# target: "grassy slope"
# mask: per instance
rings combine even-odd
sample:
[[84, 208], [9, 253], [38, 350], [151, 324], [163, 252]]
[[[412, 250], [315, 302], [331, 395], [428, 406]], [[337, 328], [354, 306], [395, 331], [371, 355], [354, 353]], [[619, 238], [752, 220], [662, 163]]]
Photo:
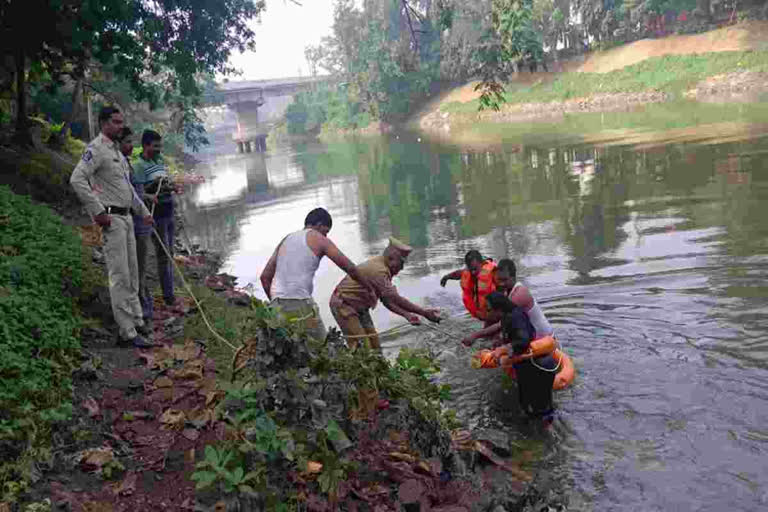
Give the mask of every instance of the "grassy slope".
[[[665, 92], [676, 96], [708, 77], [731, 72], [744, 71], [768, 72], [768, 51], [746, 51], [744, 52], [722, 52], [693, 55], [677, 55], [651, 58], [634, 65], [606, 73], [564, 73], [551, 82], [540, 82], [529, 86], [517, 84], [508, 84], [505, 98], [508, 103], [552, 102], [585, 97], [600, 93], [613, 93], [655, 91]], [[463, 113], [476, 112], [479, 104], [477, 99], [463, 103], [453, 102], [442, 105], [441, 110], [447, 112]]]

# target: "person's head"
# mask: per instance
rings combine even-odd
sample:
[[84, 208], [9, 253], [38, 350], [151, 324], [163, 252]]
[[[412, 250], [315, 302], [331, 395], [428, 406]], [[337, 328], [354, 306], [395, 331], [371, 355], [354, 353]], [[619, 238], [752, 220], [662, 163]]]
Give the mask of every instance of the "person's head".
[[305, 228], [310, 228], [316, 230], [324, 235], [328, 234], [332, 227], [332, 218], [329, 212], [323, 208], [319, 207], [309, 212], [305, 218], [305, 222], [304, 224]]
[[383, 254], [386, 264], [392, 276], [396, 275], [401, 271], [404, 266], [405, 261], [405, 257], [402, 252], [390, 244], [384, 251]]
[[119, 136], [120, 146], [120, 150], [122, 154], [128, 158], [132, 155], [133, 149], [133, 134], [132, 130], [128, 127], [124, 127], [121, 131]]
[[513, 345], [513, 352], [517, 354], [523, 353], [527, 350], [533, 335], [532, 327], [524, 311], [519, 307], [510, 301], [508, 297], [502, 293], [495, 291], [488, 295], [486, 299], [490, 309], [502, 314], [501, 320], [503, 336], [506, 342]]
[[101, 132], [110, 139], [114, 141], [118, 140], [124, 125], [123, 115], [118, 108], [111, 106], [106, 106], [101, 108], [98, 118]]
[[476, 250], [471, 250], [466, 253], [464, 260], [467, 268], [473, 276], [477, 276], [481, 270], [484, 259], [480, 252]]
[[497, 265], [495, 279], [497, 288], [507, 291], [511, 291], [513, 289], [517, 279], [516, 272], [516, 267], [514, 263], [511, 259], [501, 259]]
[[162, 151], [162, 136], [157, 132], [153, 130], [145, 130], [142, 135], [142, 149], [144, 157], [148, 159], [153, 159], [159, 155]]
[[397, 275], [402, 269], [409, 254], [413, 251], [412, 247], [394, 237], [389, 237], [389, 244], [385, 249], [383, 255], [391, 272], [392, 276]]

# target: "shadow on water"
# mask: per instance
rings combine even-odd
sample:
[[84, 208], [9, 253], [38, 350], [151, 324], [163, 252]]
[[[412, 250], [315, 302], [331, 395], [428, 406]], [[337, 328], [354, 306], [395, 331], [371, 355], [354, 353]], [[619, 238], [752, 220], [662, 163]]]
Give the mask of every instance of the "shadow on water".
[[[219, 158], [202, 171], [217, 178], [187, 195], [184, 206], [194, 241], [229, 255], [226, 270], [238, 276], [242, 284], [255, 281], [276, 244], [288, 231], [299, 228], [308, 209], [322, 204], [335, 215], [331, 238], [356, 262], [378, 253], [392, 234], [416, 247], [396, 285], [410, 299], [440, 307], [453, 316], [442, 325], [452, 338], [421, 328], [384, 342], [387, 355], [403, 346], [424, 343], [441, 352], [443, 379], [453, 387], [453, 403], [460, 418], [474, 429], [499, 432], [526, 449], [533, 468], [567, 490], [570, 510], [756, 510], [768, 507], [768, 289], [768, 226], [763, 213], [768, 205], [768, 138], [721, 143], [680, 143], [645, 146], [530, 143], [496, 152], [467, 152], [454, 147], [423, 143], [402, 133], [399, 137], [322, 145], [297, 145], [274, 154]], [[520, 417], [514, 385], [504, 386], [497, 370], [471, 370], [468, 350], [458, 346], [457, 338], [478, 325], [461, 315], [460, 291], [455, 281], [441, 289], [438, 277], [461, 266], [463, 254], [473, 247], [496, 259], [509, 256], [517, 262], [520, 276], [541, 303], [578, 370], [573, 388], [557, 393], [558, 417], [551, 433], [539, 433]], [[318, 272], [314, 294], [326, 323], [332, 325], [326, 302], [342, 273], [325, 261]], [[379, 306], [373, 318], [381, 330], [402, 322]]]

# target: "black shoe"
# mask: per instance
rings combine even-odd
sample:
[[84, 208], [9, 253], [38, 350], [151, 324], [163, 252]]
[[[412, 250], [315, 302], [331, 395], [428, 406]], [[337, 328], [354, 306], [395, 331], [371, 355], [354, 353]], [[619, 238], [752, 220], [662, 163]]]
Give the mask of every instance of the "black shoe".
[[176, 298], [174, 297], [170, 297], [172, 298], [164, 298], [164, 301], [167, 306], [174, 306], [176, 303]]
[[148, 337], [152, 335], [153, 334], [153, 330], [151, 326], [146, 323], [140, 327], [136, 327], [136, 330], [140, 335]]
[[126, 345], [130, 344], [134, 347], [139, 348], [150, 348], [155, 346], [153, 343], [138, 335], [133, 338], [129, 339], [121, 339], [120, 342], [121, 345]]

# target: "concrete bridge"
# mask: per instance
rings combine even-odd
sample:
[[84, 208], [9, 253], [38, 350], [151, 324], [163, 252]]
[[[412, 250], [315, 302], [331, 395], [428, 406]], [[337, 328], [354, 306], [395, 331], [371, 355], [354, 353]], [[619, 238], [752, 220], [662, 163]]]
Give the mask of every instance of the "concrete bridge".
[[298, 93], [309, 90], [314, 86], [328, 81], [327, 77], [300, 77], [251, 81], [232, 81], [219, 84], [215, 94], [207, 98], [210, 103], [224, 104], [236, 113], [237, 127], [232, 136], [240, 153], [261, 152], [266, 151], [266, 136], [272, 128], [284, 115], [288, 106], [293, 102], [293, 96]]

